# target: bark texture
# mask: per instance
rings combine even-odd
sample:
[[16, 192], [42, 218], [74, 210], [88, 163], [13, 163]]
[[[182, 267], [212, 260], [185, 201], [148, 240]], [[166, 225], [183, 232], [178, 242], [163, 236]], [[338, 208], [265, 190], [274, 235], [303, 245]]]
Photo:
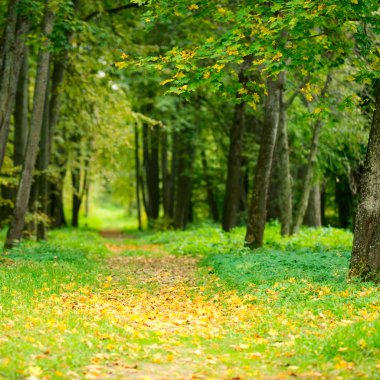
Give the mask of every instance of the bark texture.
[[366, 159], [361, 184], [360, 199], [356, 217], [354, 239], [350, 269], [350, 275], [353, 277], [359, 277], [364, 280], [380, 281], [380, 176], [380, 162], [379, 158], [380, 146], [380, 81], [377, 80], [375, 101], [376, 103], [370, 134]]
[[270, 177], [272, 165], [274, 148], [275, 146], [278, 126], [279, 122], [280, 106], [280, 93], [283, 86], [283, 75], [280, 74], [277, 78], [269, 78], [267, 82], [267, 88], [268, 94], [265, 101], [265, 109], [264, 122], [257, 164], [255, 169], [254, 186], [248, 216], [247, 229], [245, 239], [245, 245], [253, 249], [262, 246], [267, 212], [267, 201]]
[[321, 195], [319, 183], [311, 189], [309, 198], [308, 205], [304, 218], [303, 224], [304, 224], [310, 227], [321, 227], [322, 223], [321, 212]]
[[17, 87], [15, 107], [14, 114], [14, 154], [13, 158], [14, 166], [21, 166], [24, 161], [24, 157], [26, 148], [28, 131], [28, 56], [29, 55], [25, 54], [23, 62], [18, 81]]

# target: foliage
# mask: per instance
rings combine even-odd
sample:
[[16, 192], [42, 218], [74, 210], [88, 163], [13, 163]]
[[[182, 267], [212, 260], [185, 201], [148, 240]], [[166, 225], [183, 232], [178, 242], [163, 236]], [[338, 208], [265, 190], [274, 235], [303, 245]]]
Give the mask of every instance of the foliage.
[[[196, 225], [185, 231], [173, 231], [157, 232], [149, 235], [145, 238], [147, 242], [158, 244], [165, 244], [166, 249], [173, 253], [182, 254], [192, 254], [196, 255], [214, 253], [233, 253], [238, 251], [243, 254], [251, 251], [247, 248], [240, 248], [243, 235], [245, 231], [243, 227], [234, 228], [230, 233], [223, 232], [220, 227], [204, 223], [206, 224]], [[316, 229], [303, 227], [299, 234], [288, 237], [281, 237], [279, 224], [276, 222], [268, 225], [265, 232], [265, 243], [264, 252], [268, 249], [277, 249], [292, 253], [293, 250], [313, 252], [319, 252], [325, 250], [350, 251], [352, 242], [352, 235], [350, 232], [333, 228], [326, 228]]]

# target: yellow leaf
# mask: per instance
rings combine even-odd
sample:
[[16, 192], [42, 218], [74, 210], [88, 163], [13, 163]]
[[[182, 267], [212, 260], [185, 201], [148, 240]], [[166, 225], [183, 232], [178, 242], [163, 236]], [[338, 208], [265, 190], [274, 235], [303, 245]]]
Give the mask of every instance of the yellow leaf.
[[272, 58], [273, 63], [275, 61], [280, 61], [280, 60], [283, 55], [281, 52], [276, 53]]
[[173, 77], [173, 78], [178, 79], [184, 78], [186, 76], [183, 72], [180, 72], [176, 73]]
[[115, 66], [119, 69], [122, 69], [126, 67], [127, 65], [127, 63], [122, 61], [123, 62], [115, 62]]

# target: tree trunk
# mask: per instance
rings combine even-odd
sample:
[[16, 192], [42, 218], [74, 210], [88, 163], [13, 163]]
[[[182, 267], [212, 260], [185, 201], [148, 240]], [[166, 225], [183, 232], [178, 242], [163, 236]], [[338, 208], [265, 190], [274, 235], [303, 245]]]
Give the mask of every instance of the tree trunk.
[[52, 157], [52, 164], [58, 169], [58, 174], [54, 180], [49, 181], [49, 216], [51, 220], [51, 226], [54, 228], [59, 228], [67, 225], [66, 219], [64, 214], [63, 197], [63, 190], [65, 178], [67, 172], [68, 154], [67, 150], [63, 144], [57, 144], [55, 149], [55, 153]]
[[[72, 200], [72, 227], [79, 227], [79, 213], [81, 205], [88, 188], [89, 184], [89, 175], [90, 153], [85, 151], [85, 156], [81, 150], [83, 146], [79, 148], [79, 153], [77, 156], [78, 161], [75, 164], [74, 162], [71, 170], [72, 182], [73, 193]], [[83, 156], [83, 162], [81, 162], [80, 156]]]
[[0, 170], [1, 170], [5, 155], [10, 126], [10, 118], [14, 107], [17, 84], [21, 67], [24, 61], [24, 56], [26, 51], [25, 47], [24, 36], [27, 32], [29, 28], [29, 21], [23, 17], [17, 17], [17, 12], [18, 0], [10, 0], [8, 8], [8, 13], [5, 32], [0, 75]]
[[[47, 86], [45, 103], [44, 118], [42, 126], [39, 147], [39, 152], [37, 162], [37, 168], [39, 172], [36, 180], [38, 183], [37, 189], [38, 195], [37, 194], [38, 202], [38, 211], [41, 216], [47, 216], [48, 210], [48, 179], [47, 172], [49, 164], [49, 80]], [[40, 221], [37, 226], [37, 240], [46, 240], [47, 234], [46, 222]]]
[[234, 119], [230, 131], [230, 144], [228, 162], [227, 178], [223, 210], [223, 219], [222, 224], [223, 230], [228, 231], [236, 226], [239, 207], [241, 198], [242, 164], [243, 143], [244, 125], [244, 120], [245, 104], [243, 101], [240, 103], [235, 105]]
[[193, 140], [194, 129], [186, 127], [186, 129], [181, 132], [181, 140], [179, 141], [178, 154], [178, 173], [176, 190], [175, 205], [173, 224], [175, 229], [185, 229], [190, 215], [190, 209], [192, 190], [192, 176], [194, 156], [195, 156], [194, 152], [195, 148]]
[[161, 163], [162, 185], [162, 199], [164, 214], [167, 217], [170, 213], [170, 175], [168, 167], [168, 137], [167, 133], [164, 129], [161, 133]]
[[172, 134], [172, 155], [171, 170], [169, 186], [169, 204], [168, 215], [169, 219], [174, 219], [174, 214], [175, 200], [177, 192], [177, 181], [179, 169], [179, 154], [178, 150], [180, 142], [179, 139], [179, 135], [175, 130]]
[[310, 227], [321, 227], [322, 223], [321, 218], [321, 199], [320, 186], [317, 184], [311, 189], [307, 209], [305, 214], [303, 223]]
[[64, 75], [68, 56], [67, 50], [62, 56], [55, 57], [51, 83], [51, 94], [49, 106], [49, 121], [48, 150], [48, 157], [50, 162], [50, 160], [53, 142], [54, 132], [59, 119], [61, 91], [61, 86], [64, 79]]
[[159, 187], [159, 129], [158, 125], [151, 127], [145, 124], [143, 126], [143, 146], [144, 168], [147, 202], [146, 212], [150, 226], [151, 226], [153, 221], [157, 219], [159, 215], [160, 194]]
[[64, 214], [63, 197], [63, 191], [64, 173], [62, 177], [59, 181], [51, 182], [50, 185], [50, 190], [49, 194], [50, 198], [49, 207], [49, 215], [51, 219], [51, 227], [56, 228], [63, 227], [67, 225], [66, 219]]
[[321, 186], [321, 222], [322, 226], [326, 226], [326, 194], [327, 184], [327, 180], [324, 180]]
[[24, 164], [21, 176], [20, 184], [18, 190], [16, 202], [10, 227], [6, 238], [5, 247], [8, 248], [12, 247], [16, 241], [20, 240], [25, 221], [25, 217], [27, 210], [33, 176], [33, 172], [36, 162], [43, 118], [49, 69], [49, 58], [50, 54], [48, 49], [49, 37], [52, 31], [54, 22], [54, 14], [51, 10], [49, 1], [46, 1], [43, 28], [44, 42], [39, 52], [37, 63], [37, 69], [33, 108], [30, 125], [30, 130], [27, 145]]
[[207, 196], [208, 203], [210, 208], [210, 212], [213, 220], [214, 222], [218, 222], [219, 220], [219, 214], [217, 204], [215, 197], [214, 190], [209, 174], [206, 154], [204, 150], [202, 150], [201, 154], [202, 164], [204, 176], [204, 180], [206, 184]]
[[[281, 178], [279, 182], [279, 208], [280, 212], [281, 234], [284, 236], [289, 235], [291, 231], [293, 206], [292, 197], [292, 189], [290, 167], [289, 151], [287, 127], [286, 113], [290, 104], [285, 104], [284, 93], [284, 88], [280, 93], [280, 110], [278, 132], [276, 147], [275, 151], [276, 155], [277, 168]], [[285, 73], [284, 75], [284, 82], [285, 80]]]
[[[18, 80], [15, 103], [14, 120], [13, 166], [21, 169], [24, 159], [28, 130], [28, 72], [27, 55], [25, 54], [24, 59]], [[1, 192], [2, 200], [0, 208], [0, 225], [3, 226], [9, 223], [16, 198], [17, 193], [17, 189], [9, 183], [1, 186]]]
[[347, 177], [342, 177], [338, 178], [335, 184], [335, 198], [338, 209], [339, 222], [341, 228], [349, 228], [352, 224], [352, 213], [354, 201], [352, 192], [350, 188], [349, 182]]
[[379, 158], [380, 146], [380, 81], [378, 78], [376, 86], [375, 103], [376, 107], [374, 112], [363, 176], [361, 181], [360, 200], [356, 217], [354, 239], [350, 269], [350, 277], [359, 277], [364, 280], [380, 281], [380, 176], [380, 162]]
[[80, 171], [79, 167], [76, 167], [71, 169], [72, 185], [73, 190], [72, 199], [72, 226], [74, 227], [78, 227], [79, 223], [79, 213], [82, 199], [80, 193], [81, 193], [80, 186]]
[[159, 216], [160, 197], [159, 182], [159, 138], [160, 134], [159, 125], [152, 126], [151, 132], [150, 145], [150, 171], [148, 191], [149, 191], [149, 197], [151, 201], [151, 205], [152, 219], [156, 220]]
[[[312, 187], [312, 183], [314, 175], [314, 171], [317, 160], [317, 156], [319, 144], [319, 139], [323, 123], [321, 119], [318, 119], [314, 125], [312, 139], [309, 154], [308, 162], [301, 192], [301, 197], [297, 209], [294, 222], [292, 229], [292, 233], [297, 233], [301, 227], [306, 211], [310, 194]], [[321, 93], [321, 98], [325, 97], [327, 94], [328, 87], [331, 81], [331, 75], [328, 73], [324, 87]]]
[[16, 95], [15, 109], [14, 114], [14, 153], [13, 160], [14, 166], [20, 166], [23, 164], [26, 147], [28, 132], [28, 55], [27, 52], [24, 56], [24, 58], [18, 81]]
[[140, 152], [139, 145], [139, 138], [138, 127], [135, 123], [134, 129], [135, 133], [135, 170], [136, 192], [136, 199], [137, 209], [138, 229], [142, 230], [141, 210], [140, 191], [140, 161], [139, 150]]
[[268, 78], [267, 83], [267, 88], [268, 94], [265, 101], [265, 107], [264, 124], [262, 133], [258, 159], [256, 167], [254, 182], [254, 186], [249, 210], [247, 228], [245, 240], [245, 244], [252, 249], [262, 246], [266, 220], [267, 208], [267, 200], [270, 177], [273, 158], [273, 154], [279, 121], [280, 105], [280, 94], [283, 84], [283, 76], [281, 73], [276, 79]]

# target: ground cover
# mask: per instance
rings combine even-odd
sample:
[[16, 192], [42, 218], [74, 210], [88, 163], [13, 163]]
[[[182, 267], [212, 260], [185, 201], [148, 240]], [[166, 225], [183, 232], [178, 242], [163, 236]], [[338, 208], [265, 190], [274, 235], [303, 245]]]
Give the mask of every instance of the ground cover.
[[346, 279], [351, 241], [351, 233], [336, 229], [304, 230], [294, 238], [280, 239], [278, 226], [274, 224], [267, 229], [265, 248], [254, 252], [240, 247], [244, 230], [238, 228], [228, 235], [211, 225], [196, 226], [187, 231], [146, 233], [128, 230], [128, 234], [121, 235], [118, 229], [99, 232], [83, 229], [77, 230], [67, 229], [51, 232], [49, 242], [39, 244], [27, 242], [7, 254], [0, 267], [0, 378], [11, 379], [195, 379], [340, 379], [380, 378], [380, 317], [379, 288], [373, 284], [353, 282]]

